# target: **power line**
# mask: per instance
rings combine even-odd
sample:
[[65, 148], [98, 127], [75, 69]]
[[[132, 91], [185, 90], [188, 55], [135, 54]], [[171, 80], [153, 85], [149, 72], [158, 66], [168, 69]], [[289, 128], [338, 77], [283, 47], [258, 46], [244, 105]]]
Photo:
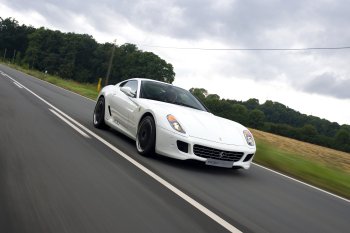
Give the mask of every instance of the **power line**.
[[350, 49], [350, 46], [332, 47], [317, 47], [297, 48], [213, 48], [193, 47], [181, 47], [167, 46], [149, 45], [145, 45], [143, 44], [139, 46], [155, 48], [167, 49], [188, 50], [194, 50], [215, 51], [300, 51], [321, 50], [343, 50]]

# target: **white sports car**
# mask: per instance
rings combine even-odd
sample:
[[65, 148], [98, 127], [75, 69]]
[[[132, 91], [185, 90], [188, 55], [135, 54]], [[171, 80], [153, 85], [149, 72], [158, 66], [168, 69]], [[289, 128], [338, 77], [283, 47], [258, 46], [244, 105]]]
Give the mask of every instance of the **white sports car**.
[[99, 94], [93, 116], [93, 125], [98, 128], [103, 128], [107, 125], [135, 140], [137, 151], [143, 155], [150, 155], [155, 153], [182, 160], [189, 159], [203, 161], [207, 165], [248, 169], [256, 151], [255, 141], [249, 130], [240, 124], [214, 115], [208, 111], [204, 105], [188, 91], [170, 84], [152, 80], [136, 78], [124, 81], [117, 84], [104, 87]]

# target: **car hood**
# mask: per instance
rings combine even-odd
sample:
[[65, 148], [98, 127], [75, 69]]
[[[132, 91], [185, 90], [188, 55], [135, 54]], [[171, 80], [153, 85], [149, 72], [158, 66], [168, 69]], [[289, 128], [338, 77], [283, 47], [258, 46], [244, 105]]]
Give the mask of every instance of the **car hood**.
[[181, 121], [185, 130], [187, 130], [188, 135], [194, 137], [219, 143], [234, 145], [246, 145], [246, 143], [243, 134], [243, 130], [239, 129], [243, 127], [237, 123], [228, 120], [214, 115], [210, 113], [202, 111], [193, 111], [189, 114], [184, 115], [180, 114], [178, 116]]
[[[236, 122], [232, 121], [216, 116], [211, 113], [177, 105], [157, 101], [153, 101], [147, 100], [147, 105], [159, 116], [166, 121], [166, 115], [171, 114], [176, 117], [176, 118], [185, 131], [189, 136], [201, 139], [229, 145], [248, 146], [244, 138], [243, 132], [246, 128], [240, 124]], [[170, 126], [168, 122], [164, 123]]]

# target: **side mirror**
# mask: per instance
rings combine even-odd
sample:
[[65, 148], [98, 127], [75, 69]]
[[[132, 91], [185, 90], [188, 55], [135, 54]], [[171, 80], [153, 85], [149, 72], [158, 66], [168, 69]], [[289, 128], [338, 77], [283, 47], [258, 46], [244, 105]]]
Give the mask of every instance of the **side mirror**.
[[135, 98], [136, 96], [136, 92], [132, 91], [133, 90], [129, 87], [121, 87], [120, 90], [125, 94], [130, 97]]

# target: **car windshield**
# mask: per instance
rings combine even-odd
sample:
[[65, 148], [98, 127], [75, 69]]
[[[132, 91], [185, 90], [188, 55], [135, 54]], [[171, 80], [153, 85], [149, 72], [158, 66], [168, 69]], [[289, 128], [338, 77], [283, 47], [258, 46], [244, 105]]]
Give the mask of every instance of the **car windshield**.
[[141, 84], [140, 97], [141, 98], [149, 99], [169, 103], [184, 106], [204, 111], [207, 111], [205, 107], [188, 91], [178, 87], [163, 83], [151, 81], [147, 81], [143, 80]]

